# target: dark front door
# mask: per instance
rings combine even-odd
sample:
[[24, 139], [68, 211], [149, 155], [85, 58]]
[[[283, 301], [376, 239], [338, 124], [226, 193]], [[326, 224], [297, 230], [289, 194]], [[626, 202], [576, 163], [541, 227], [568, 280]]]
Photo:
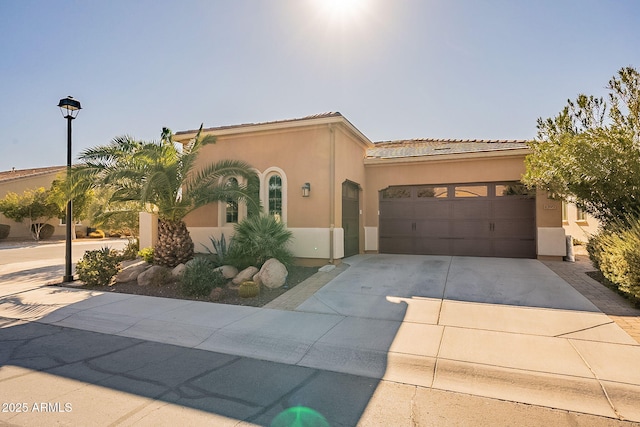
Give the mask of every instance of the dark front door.
[[344, 232], [344, 256], [346, 257], [359, 254], [359, 186], [353, 182], [345, 181], [342, 185], [342, 225]]

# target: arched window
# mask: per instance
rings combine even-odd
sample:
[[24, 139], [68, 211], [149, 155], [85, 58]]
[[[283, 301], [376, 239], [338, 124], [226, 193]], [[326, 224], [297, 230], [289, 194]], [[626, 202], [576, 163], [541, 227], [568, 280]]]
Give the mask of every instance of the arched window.
[[287, 224], [288, 182], [286, 173], [281, 169], [277, 167], [270, 167], [259, 174], [260, 182], [260, 193], [261, 207], [266, 214], [273, 215], [279, 221]]
[[[226, 205], [226, 223], [238, 223], [238, 218], [239, 212], [237, 199], [232, 198], [227, 198]], [[229, 187], [238, 187], [238, 180], [232, 177], [227, 181], [226, 186]]]
[[281, 220], [283, 211], [282, 212], [283, 196], [282, 192], [283, 188], [282, 183], [282, 179], [279, 174], [274, 174], [269, 177], [268, 183], [268, 210], [269, 214], [277, 218], [275, 219]]

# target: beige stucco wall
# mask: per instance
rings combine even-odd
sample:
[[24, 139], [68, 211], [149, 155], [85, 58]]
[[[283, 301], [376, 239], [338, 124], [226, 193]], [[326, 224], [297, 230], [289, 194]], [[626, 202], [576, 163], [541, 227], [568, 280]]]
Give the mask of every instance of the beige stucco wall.
[[[342, 182], [349, 180], [362, 185], [365, 179], [363, 160], [366, 147], [370, 143], [355, 132], [340, 117], [326, 123], [301, 123], [297, 126], [275, 129], [258, 126], [240, 129], [233, 132], [213, 131], [217, 138], [216, 144], [202, 147], [195, 169], [222, 159], [241, 160], [251, 165], [261, 178], [262, 186], [261, 197], [265, 211], [268, 203], [267, 186], [270, 173], [277, 171], [283, 178], [283, 218], [288, 228], [295, 234], [292, 248], [298, 257], [326, 259], [343, 257], [343, 235], [341, 227], [342, 203]], [[194, 211], [185, 218], [197, 250], [203, 250], [203, 244], [209, 244], [209, 236], [219, 237], [223, 233], [229, 237], [233, 232], [232, 225], [224, 223], [224, 208], [220, 204], [214, 203]], [[302, 197], [302, 185], [311, 183], [310, 197]], [[364, 242], [363, 230], [360, 242]], [[188, 140], [189, 134], [181, 139]]]
[[585, 213], [584, 219], [578, 219], [578, 208], [574, 203], [566, 202], [566, 220], [563, 220], [563, 227], [565, 230], [566, 234], [571, 236], [576, 240], [585, 243], [589, 240], [590, 237], [598, 233], [601, 225], [599, 221], [590, 215]]
[[[20, 177], [13, 179], [7, 179], [0, 182], [0, 198], [4, 198], [8, 193], [13, 192], [21, 196], [24, 191], [29, 189], [33, 190], [42, 187], [48, 190], [59, 172], [55, 171], [29, 176]], [[11, 226], [9, 238], [31, 238], [28, 219], [25, 219], [22, 223], [18, 223], [7, 218], [0, 212], [0, 223], [7, 224]], [[55, 227], [54, 237], [64, 237], [66, 233], [66, 225], [60, 225], [60, 221], [57, 217], [47, 222]]]
[[[281, 173], [286, 184], [286, 222], [289, 227], [327, 227], [329, 220], [329, 208], [325, 196], [329, 191], [329, 172], [328, 168], [329, 136], [328, 127], [318, 127], [287, 130], [279, 132], [249, 132], [241, 134], [218, 136], [216, 144], [202, 147], [195, 169], [223, 159], [241, 160], [251, 165], [262, 176], [270, 171], [277, 171]], [[188, 225], [196, 227], [219, 227], [217, 204], [210, 204], [189, 215], [186, 219]], [[307, 198], [301, 197], [301, 186], [307, 182], [311, 183], [311, 196]]]
[[562, 201], [550, 199], [545, 191], [538, 190], [536, 196], [536, 219], [538, 231], [537, 236], [537, 253], [540, 258], [545, 258], [556, 259], [566, 255], [566, 246], [565, 231], [562, 227]]

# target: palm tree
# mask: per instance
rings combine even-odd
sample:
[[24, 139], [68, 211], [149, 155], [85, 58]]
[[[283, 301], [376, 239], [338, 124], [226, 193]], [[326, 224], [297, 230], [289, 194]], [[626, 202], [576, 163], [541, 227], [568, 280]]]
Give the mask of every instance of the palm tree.
[[158, 213], [159, 218], [158, 241], [154, 248], [154, 263], [172, 267], [187, 261], [193, 257], [194, 245], [184, 221], [186, 215], [196, 209], [214, 201], [226, 201], [230, 199], [245, 201], [251, 211], [259, 210], [259, 202], [250, 189], [227, 177], [242, 177], [247, 182], [255, 182], [256, 177], [249, 163], [233, 160], [221, 160], [198, 169], [194, 168], [197, 156], [201, 147], [215, 142], [215, 136], [202, 136], [202, 124], [195, 138], [180, 148], [173, 141], [173, 134], [169, 128], [163, 128], [160, 142], [149, 142], [137, 141], [127, 136], [115, 138], [110, 144], [85, 150], [80, 156], [82, 164], [74, 170], [80, 180], [87, 185], [104, 185], [112, 190], [111, 202], [139, 202], [141, 208]]

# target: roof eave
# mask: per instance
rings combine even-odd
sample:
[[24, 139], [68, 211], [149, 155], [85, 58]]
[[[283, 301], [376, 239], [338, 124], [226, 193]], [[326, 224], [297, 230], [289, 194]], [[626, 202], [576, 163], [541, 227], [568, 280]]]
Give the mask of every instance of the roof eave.
[[[366, 145], [373, 146], [372, 142], [342, 115], [333, 115], [335, 116], [304, 118], [302, 119], [293, 119], [289, 121], [285, 121], [265, 123], [250, 124], [227, 127], [203, 129], [203, 133], [207, 135], [222, 136], [227, 136], [259, 132], [264, 132], [285, 130], [302, 127], [319, 126], [335, 124], [342, 124], [354, 134], [358, 138], [366, 142]], [[195, 130], [177, 132], [174, 136], [174, 142], [185, 143], [195, 137], [198, 131]]]
[[493, 158], [522, 157], [527, 155], [532, 151], [527, 147], [525, 148], [514, 148], [510, 149], [472, 152], [440, 154], [416, 156], [398, 157], [374, 158], [369, 157], [364, 159], [364, 165], [382, 165], [425, 162], [448, 162], [466, 160], [473, 160], [483, 158]]

